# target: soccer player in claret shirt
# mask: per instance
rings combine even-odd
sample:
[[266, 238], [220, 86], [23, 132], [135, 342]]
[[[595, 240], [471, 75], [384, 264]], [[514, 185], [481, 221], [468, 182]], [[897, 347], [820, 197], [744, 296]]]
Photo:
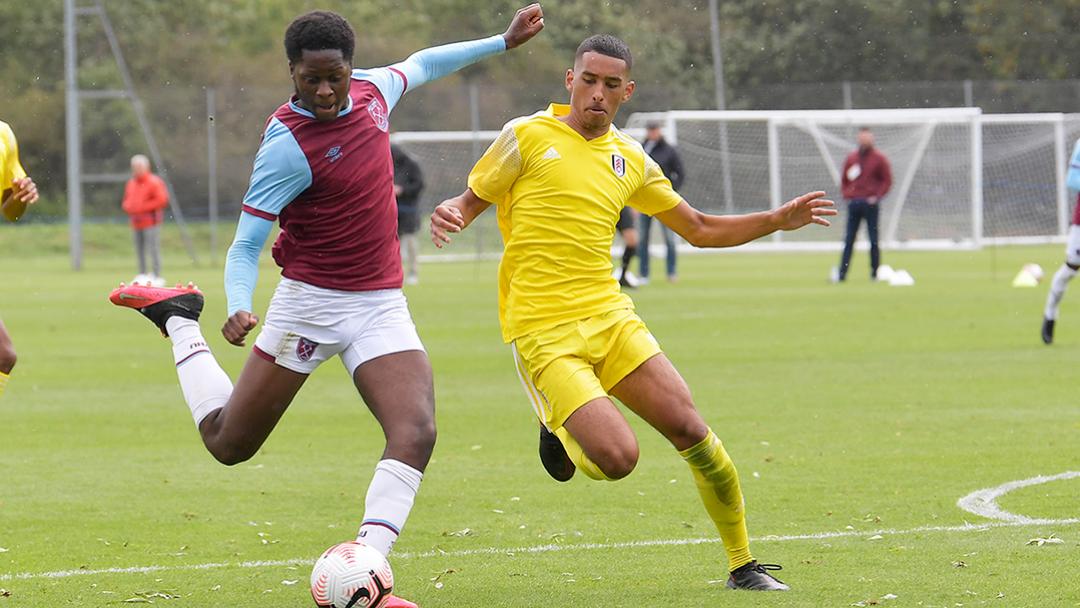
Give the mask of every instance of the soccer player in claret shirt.
[[422, 50], [391, 67], [353, 70], [354, 32], [345, 19], [331, 12], [310, 12], [295, 19], [285, 31], [285, 48], [296, 94], [268, 119], [224, 272], [229, 314], [221, 333], [231, 343], [240, 347], [259, 321], [251, 306], [259, 255], [276, 219], [282, 228], [272, 254], [283, 272], [251, 354], [234, 387], [209, 350], [197, 323], [204, 296], [194, 287], [167, 289], [123, 285], [109, 296], [115, 304], [137, 309], [171, 339], [180, 385], [206, 448], [222, 463], [232, 465], [250, 459], [261, 446], [311, 372], [326, 359], [338, 355], [386, 435], [386, 449], [369, 486], [358, 539], [387, 555], [406, 521], [435, 442], [434, 398], [431, 368], [402, 293], [402, 269], [398, 243], [389, 132], [389, 115], [406, 92], [486, 57], [526, 43], [543, 28], [543, 11], [536, 3], [518, 11], [504, 34]]
[[[7, 123], [0, 121], [0, 213], [9, 221], [17, 221], [24, 213], [28, 205], [36, 202], [38, 198], [37, 186], [27, 174], [18, 159], [18, 144], [13, 132]], [[16, 355], [12, 341], [0, 319], [0, 397], [4, 392], [8, 380], [16, 362]]]
[[729, 588], [785, 591], [787, 587], [767, 572], [780, 567], [756, 562], [751, 556], [744, 516], [744, 503], [736, 470], [721, 443], [697, 411], [686, 384], [612, 278], [610, 250], [621, 209], [627, 205], [655, 217], [697, 247], [736, 246], [779, 230], [793, 230], [811, 223], [830, 225], [826, 217], [836, 213], [822, 191], [805, 194], [772, 211], [735, 216], [706, 215], [684, 202], [638, 142], [611, 125], [620, 105], [632, 98], [631, 53], [625, 43], [613, 36], [597, 35], [583, 41], [565, 78], [570, 105], [551, 104], [545, 111], [509, 122], [469, 175], [467, 191], [438, 205], [431, 217], [432, 240], [441, 247], [491, 205], [495, 205], [505, 246], [499, 273], [499, 309], [503, 337], [511, 346], [516, 369], [541, 423], [540, 457], [549, 475], [560, 481], [568, 480], [578, 468], [593, 479], [620, 479], [631, 473], [639, 458], [637, 439], [609, 395], [614, 396], [666, 437], [690, 466], [705, 507], [719, 531], [729, 559]]
[[[1080, 194], [1077, 201], [1067, 239], [1065, 261], [1053, 276], [1045, 307], [1041, 333], [1042, 341], [1048, 345], [1052, 344], [1054, 337], [1054, 331], [1061, 301], [1064, 296], [1068, 284], [1080, 271]], [[1067, 184], [1070, 189], [1080, 191], [1080, 139], [1075, 144], [1067, 174]]]

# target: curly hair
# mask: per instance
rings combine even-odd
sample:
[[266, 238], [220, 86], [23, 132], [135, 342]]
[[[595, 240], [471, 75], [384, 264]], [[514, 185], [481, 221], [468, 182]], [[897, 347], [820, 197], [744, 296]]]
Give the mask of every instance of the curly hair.
[[631, 52], [627, 44], [620, 39], [612, 35], [606, 34], [599, 34], [591, 36], [583, 41], [578, 47], [575, 56], [575, 61], [579, 60], [586, 52], [595, 52], [607, 56], [623, 60], [626, 64], [628, 71], [632, 68], [633, 61]]
[[341, 15], [327, 11], [313, 11], [296, 17], [286, 30], [284, 41], [286, 55], [290, 62], [300, 61], [304, 49], [314, 51], [332, 49], [340, 50], [345, 60], [351, 64], [355, 45], [355, 33], [351, 26]]

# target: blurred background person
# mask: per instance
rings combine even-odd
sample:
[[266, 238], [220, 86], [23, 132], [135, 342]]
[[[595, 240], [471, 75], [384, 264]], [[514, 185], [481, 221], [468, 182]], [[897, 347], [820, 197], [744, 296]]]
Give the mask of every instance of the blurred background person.
[[858, 148], [847, 157], [842, 168], [841, 177], [842, 196], [847, 200], [847, 228], [841, 262], [832, 277], [833, 282], [843, 282], [846, 278], [860, 222], [866, 221], [870, 244], [871, 280], [876, 279], [880, 261], [878, 234], [880, 202], [892, 187], [892, 177], [890, 163], [885, 155], [876, 148], [874, 136], [869, 128], [861, 127], [857, 135]]
[[419, 225], [419, 199], [424, 185], [420, 165], [398, 145], [392, 143], [391, 147], [394, 169], [394, 188], [398, 209], [398, 232], [405, 275], [404, 283], [414, 285], [419, 282], [418, 269], [419, 242], [417, 236]]
[[[164, 285], [164, 280], [161, 276], [160, 230], [164, 215], [164, 210], [169, 200], [167, 189], [163, 180], [151, 172], [150, 161], [146, 156], [139, 154], [132, 157], [130, 162], [132, 176], [126, 184], [121, 208], [128, 214], [133, 231], [135, 248], [138, 266], [138, 274], [133, 282], [150, 282], [155, 285]], [[151, 267], [148, 275], [147, 258], [150, 257]]]
[[635, 288], [639, 285], [639, 279], [631, 272], [629, 268], [633, 258], [641, 244], [637, 227], [638, 212], [630, 207], [623, 207], [616, 225], [616, 230], [623, 240], [624, 246], [620, 268], [616, 271], [615, 275], [622, 287]]
[[[1053, 343], [1055, 325], [1057, 320], [1061, 301], [1064, 296], [1068, 284], [1080, 271], [1080, 195], [1078, 195], [1072, 221], [1068, 231], [1065, 260], [1053, 276], [1045, 307], [1041, 335], [1043, 342], [1048, 345]], [[1074, 146], [1067, 173], [1067, 186], [1073, 190], [1080, 191], [1080, 138]]]
[[[646, 138], [643, 144], [644, 150], [660, 167], [664, 174], [671, 182], [674, 190], [678, 191], [684, 182], [685, 172], [682, 161], [675, 147], [664, 139], [660, 121], [649, 121], [646, 125]], [[639, 250], [639, 284], [648, 284], [650, 275], [650, 258], [649, 254], [650, 232], [653, 218], [643, 212], [640, 217], [640, 227], [641, 246]], [[662, 222], [659, 226], [666, 248], [666, 273], [669, 283], [677, 280], [676, 264], [677, 260], [677, 252], [673, 233]]]

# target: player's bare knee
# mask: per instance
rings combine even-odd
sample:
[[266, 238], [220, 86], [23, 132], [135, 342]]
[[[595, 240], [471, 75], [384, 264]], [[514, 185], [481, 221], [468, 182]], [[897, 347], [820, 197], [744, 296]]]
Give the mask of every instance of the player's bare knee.
[[17, 358], [13, 345], [9, 343], [2, 343], [0, 346], [0, 372], [6, 374], [10, 374], [16, 364]]
[[248, 461], [257, 453], [260, 446], [244, 442], [206, 441], [204, 438], [204, 442], [208, 450], [215, 459], [220, 463], [227, 466], [233, 466]]
[[635, 444], [617, 446], [604, 452], [602, 456], [596, 460], [596, 464], [608, 478], [615, 480], [624, 478], [631, 474], [635, 468], [639, 458], [639, 447]]
[[680, 420], [672, 427], [665, 432], [667, 438], [677, 449], [686, 449], [695, 445], [703, 441], [708, 434], [709, 428], [707, 424], [697, 415], [692, 415]]
[[434, 417], [418, 420], [407, 420], [397, 424], [392, 428], [385, 429], [387, 441], [387, 451], [392, 452], [403, 452], [426, 458], [432, 453], [437, 437], [437, 432]]
[[231, 448], [215, 450], [210, 451], [217, 461], [226, 466], [234, 466], [250, 460], [254, 456], [255, 452]]

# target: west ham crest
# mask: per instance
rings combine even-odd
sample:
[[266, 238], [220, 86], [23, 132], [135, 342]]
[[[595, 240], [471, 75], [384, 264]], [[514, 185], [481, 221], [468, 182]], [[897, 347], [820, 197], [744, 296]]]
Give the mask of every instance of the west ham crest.
[[617, 176], [621, 178], [625, 176], [626, 170], [626, 163], [625, 158], [617, 154], [612, 154], [611, 161], [613, 170]]
[[296, 351], [298, 359], [302, 362], [308, 362], [314, 354], [318, 345], [318, 344], [304, 337], [299, 337]]
[[368, 104], [367, 109], [378, 129], [384, 132], [388, 132], [389, 126], [388, 113], [378, 98], [373, 98]]

